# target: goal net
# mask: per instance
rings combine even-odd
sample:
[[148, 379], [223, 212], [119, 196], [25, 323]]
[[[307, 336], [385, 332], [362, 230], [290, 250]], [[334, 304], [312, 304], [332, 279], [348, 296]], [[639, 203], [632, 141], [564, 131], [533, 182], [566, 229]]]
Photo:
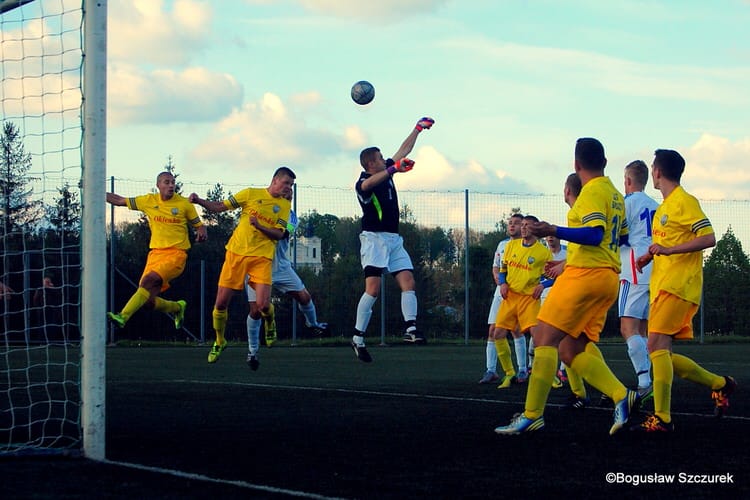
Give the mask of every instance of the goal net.
[[[87, 3], [81, 0], [1, 0], [0, 5], [0, 106], [2, 113], [0, 138], [0, 454], [72, 453], [82, 449], [84, 423], [82, 378], [86, 331], [83, 312], [87, 294], [84, 288], [85, 222], [85, 118], [84, 93], [85, 11]], [[103, 197], [103, 183], [98, 195]]]

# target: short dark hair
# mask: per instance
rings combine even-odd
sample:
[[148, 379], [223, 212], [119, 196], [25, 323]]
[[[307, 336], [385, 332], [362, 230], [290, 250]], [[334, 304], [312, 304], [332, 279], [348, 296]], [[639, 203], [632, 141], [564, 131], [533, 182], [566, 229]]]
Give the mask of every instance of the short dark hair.
[[527, 215], [523, 217], [524, 220], [528, 220], [534, 222], [539, 222], [539, 219], [535, 216], [531, 215]]
[[657, 149], [654, 154], [654, 166], [658, 167], [662, 175], [669, 180], [676, 182], [679, 182], [684, 171], [685, 167], [685, 160], [677, 151], [666, 149]]
[[524, 217], [521, 213], [515, 212], [509, 216], [509, 219], [514, 218], [518, 218], [523, 219]]
[[641, 187], [645, 187], [648, 181], [649, 172], [648, 167], [644, 161], [640, 160], [635, 160], [626, 165], [625, 170], [628, 174], [631, 179]]
[[156, 179], [158, 184], [161, 177], [167, 175], [168, 175], [174, 178], [175, 177], [173, 173], [168, 171], [163, 171], [158, 174]]
[[571, 192], [575, 197], [579, 196], [582, 188], [582, 184], [580, 179], [576, 172], [572, 172], [574, 173], [569, 174], [565, 182], [565, 186], [569, 188]]
[[297, 179], [295, 174], [290, 168], [285, 166], [280, 166], [282, 167], [277, 168], [275, 172], [274, 173], [273, 178], [275, 178], [282, 175], [288, 176], [293, 179]]
[[577, 139], [575, 150], [575, 157], [583, 169], [593, 171], [605, 169], [607, 161], [605, 155], [604, 148], [600, 141], [594, 138], [585, 137]]
[[380, 150], [378, 147], [373, 146], [365, 149], [361, 151], [360, 156], [360, 164], [364, 169], [369, 161], [372, 161]]

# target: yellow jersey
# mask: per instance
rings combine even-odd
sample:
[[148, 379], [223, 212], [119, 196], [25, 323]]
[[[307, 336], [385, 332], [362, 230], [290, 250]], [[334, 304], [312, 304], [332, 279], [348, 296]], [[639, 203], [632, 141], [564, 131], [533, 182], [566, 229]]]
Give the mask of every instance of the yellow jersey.
[[577, 244], [572, 242], [568, 243], [567, 260], [567, 265], [583, 268], [610, 268], [619, 274], [621, 267], [619, 251], [619, 244], [620, 236], [628, 233], [627, 227], [625, 223], [625, 210], [624, 197], [614, 186], [609, 178], [604, 175], [590, 180], [583, 187], [576, 201], [568, 213], [568, 227], [572, 228], [583, 227], [602, 227], [604, 231], [602, 240], [598, 246]]
[[151, 234], [149, 249], [156, 249], [175, 248], [185, 250], [190, 248], [187, 226], [189, 224], [194, 227], [200, 227], [202, 223], [193, 204], [187, 199], [176, 193], [168, 200], [162, 200], [158, 193], [154, 193], [125, 199], [127, 208], [143, 212], [147, 217]]
[[[652, 235], [653, 243], [667, 247], [671, 247], [714, 232], [711, 223], [702, 210], [697, 199], [678, 185], [656, 210], [652, 224]], [[651, 301], [655, 300], [660, 291], [665, 291], [694, 304], [700, 304], [702, 291], [703, 265], [703, 251], [678, 254], [654, 256], [650, 290]]]
[[222, 202], [230, 210], [240, 208], [242, 210], [236, 227], [225, 248], [238, 255], [265, 257], [273, 260], [277, 241], [269, 238], [250, 223], [250, 217], [255, 216], [260, 224], [267, 227], [282, 229], [286, 229], [291, 207], [290, 201], [282, 197], [275, 198], [268, 192], [267, 188], [245, 188]]
[[522, 237], [508, 241], [505, 247], [502, 261], [501, 272], [506, 272], [506, 281], [511, 291], [524, 295], [531, 295], [536, 287], [540, 283], [540, 279], [544, 271], [545, 264], [552, 259], [552, 255], [548, 248], [541, 244], [538, 240], [529, 246], [524, 245]]

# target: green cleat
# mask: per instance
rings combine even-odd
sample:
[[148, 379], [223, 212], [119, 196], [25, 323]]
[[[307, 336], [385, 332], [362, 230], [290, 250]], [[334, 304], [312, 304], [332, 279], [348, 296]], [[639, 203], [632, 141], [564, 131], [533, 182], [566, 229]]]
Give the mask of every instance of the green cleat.
[[497, 387], [497, 389], [503, 389], [511, 387], [511, 385], [515, 378], [515, 375], [505, 375], [502, 380], [500, 384]]
[[264, 321], [265, 341], [267, 347], [271, 347], [273, 343], [277, 340], [277, 332], [275, 320], [274, 315], [269, 317], [263, 317]]
[[187, 305], [185, 300], [178, 300], [177, 303], [180, 308], [178, 312], [174, 314], [174, 319], [175, 329], [179, 330], [182, 326], [184, 321], [186, 306]]
[[215, 363], [218, 359], [221, 354], [226, 348], [228, 344], [225, 341], [223, 344], [219, 344], [215, 341], [211, 350], [208, 355], [208, 363]]
[[108, 311], [107, 316], [108, 320], [116, 326], [116, 327], [121, 329], [124, 328], [126, 321], [120, 314], [113, 313]]

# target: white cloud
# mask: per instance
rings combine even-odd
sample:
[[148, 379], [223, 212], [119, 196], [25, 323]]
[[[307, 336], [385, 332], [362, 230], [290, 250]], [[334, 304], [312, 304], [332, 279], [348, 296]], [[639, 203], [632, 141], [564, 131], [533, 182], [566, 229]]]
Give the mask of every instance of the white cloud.
[[178, 71], [167, 69], [148, 71], [130, 64], [115, 64], [110, 65], [108, 83], [110, 120], [115, 124], [130, 123], [163, 123], [181, 121], [199, 122], [216, 120], [230, 113], [232, 109], [240, 105], [243, 95], [242, 88], [232, 75], [212, 72], [202, 67], [191, 67]]
[[383, 0], [362, 2], [337, 0], [299, 0], [299, 3], [309, 11], [340, 17], [359, 19], [364, 21], [373, 19], [399, 21], [405, 16], [425, 13], [436, 10], [446, 4], [448, 0]]
[[745, 66], [731, 67], [695, 67], [686, 65], [650, 64], [604, 55], [589, 51], [534, 46], [503, 42], [483, 37], [450, 38], [439, 43], [444, 47], [461, 50], [464, 58], [477, 58], [488, 68], [495, 66], [507, 72], [508, 68], [538, 75], [546, 83], [550, 74], [554, 74], [557, 85], [568, 84], [579, 86], [582, 81], [588, 86], [627, 96], [663, 98], [673, 100], [702, 101], [720, 103], [736, 106], [750, 103], [745, 84], [750, 80], [750, 68]]
[[213, 17], [212, 9], [209, 3], [192, 0], [175, 0], [171, 10], [167, 10], [164, 0], [119, 0], [109, 3], [108, 28], [108, 52], [111, 59], [141, 64], [155, 64], [173, 67], [187, 64], [205, 44], [211, 34], [211, 25]]
[[686, 161], [686, 169], [681, 182], [691, 194], [703, 199], [747, 199], [750, 195], [750, 170], [748, 166], [750, 159], [750, 138], [746, 138], [735, 141], [709, 134], [703, 134], [696, 143], [689, 147], [684, 153]]

